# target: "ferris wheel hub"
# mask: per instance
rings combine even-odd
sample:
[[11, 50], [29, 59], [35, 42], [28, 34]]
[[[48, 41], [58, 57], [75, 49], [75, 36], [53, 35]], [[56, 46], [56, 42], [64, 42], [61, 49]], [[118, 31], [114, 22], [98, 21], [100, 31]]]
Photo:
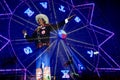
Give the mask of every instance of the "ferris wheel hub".
[[66, 39], [67, 35], [67, 33], [63, 30], [59, 30], [58, 33], [58, 37], [62, 39]]

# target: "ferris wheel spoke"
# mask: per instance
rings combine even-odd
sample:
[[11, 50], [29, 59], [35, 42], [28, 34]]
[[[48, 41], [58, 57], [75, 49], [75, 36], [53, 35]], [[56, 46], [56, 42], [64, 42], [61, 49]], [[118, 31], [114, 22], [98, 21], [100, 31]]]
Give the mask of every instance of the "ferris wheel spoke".
[[99, 54], [104, 61], [110, 66], [113, 67], [113, 66], [103, 55]]
[[[57, 17], [55, 7], [54, 1], [53, 0], [51, 1], [52, 3], [53, 12], [55, 19], [55, 21], [57, 25], [57, 29], [59, 29], [58, 26], [57, 22], [58, 24]], [[55, 32], [57, 31], [55, 30], [54, 30]]]
[[13, 14], [13, 16], [21, 20], [22, 21], [23, 21], [30, 24], [31, 25], [35, 26], [33, 27], [39, 26], [34, 23], [23, 18], [15, 14]]
[[84, 48], [94, 50], [94, 48], [92, 47], [88, 47], [90, 46], [85, 45], [73, 44], [68, 43], [68, 45], [75, 47]]
[[73, 0], [71, 0], [71, 4], [74, 5]]
[[53, 32], [51, 32], [49, 33], [55, 36], [57, 36], [57, 33]]
[[72, 50], [76, 52], [84, 61], [94, 68], [95, 68], [95, 66], [89, 62], [86, 58], [81, 55], [81, 53], [79, 53], [76, 49], [71, 46]]
[[54, 73], [54, 77], [56, 74], [57, 66], [58, 60], [59, 48], [60, 50], [59, 46], [60, 48], [60, 42], [58, 42], [57, 52], [56, 56], [55, 60], [56, 58], [55, 62], [55, 66]]
[[[67, 46], [62, 42], [64, 41], [61, 41], [65, 52], [67, 56], [68, 60], [70, 60], [70, 56], [68, 56], [72, 54], [68, 51], [68, 50]], [[75, 71], [74, 66], [72, 64], [71, 66], [73, 70], [74, 73]]]
[[67, 33], [68, 34], [70, 34], [80, 30], [87, 27], [89, 25], [85, 25], [85, 26], [78, 28]]
[[46, 49], [35, 59], [26, 67], [28, 68], [39, 58], [45, 53], [43, 52], [46, 52], [52, 45], [53, 47], [53, 45], [56, 41], [56, 40], [52, 42], [47, 49]]
[[78, 43], [90, 46], [94, 47], [97, 46], [89, 43], [88, 43], [81, 41], [69, 38], [65, 38], [68, 40]]
[[[37, 7], [33, 2], [32, 0], [30, 0], [30, 1], [35, 9], [39, 12], [37, 13], [41, 13], [39, 9]], [[31, 5], [29, 5], [27, 1], [24, 1], [26, 5], [30, 8], [32, 8]]]
[[27, 71], [25, 72], [28, 72], [31, 76], [35, 76], [34, 75], [31, 71], [30, 73], [30, 70], [26, 69]]
[[21, 22], [17, 20], [12, 18], [13, 21], [23, 26], [24, 26], [32, 31], [34, 31], [34, 29], [28, 26]]
[[[69, 49], [69, 53], [70, 51], [71, 53], [74, 58], [74, 60], [73, 60], [75, 65], [78, 70], [80, 70], [80, 66], [77, 65], [79, 64], [85, 66], [82, 64], [84, 63], [80, 61], [79, 56], [76, 56], [76, 55], [70, 47], [67, 49]], [[89, 70], [89, 71], [93, 71], [88, 67], [86, 66]], [[75, 62], [75, 60], [76, 60], [76, 61]]]
[[30, 1], [36, 10], [40, 13], [41, 13], [39, 9], [37, 7], [32, 0], [30, 0]]

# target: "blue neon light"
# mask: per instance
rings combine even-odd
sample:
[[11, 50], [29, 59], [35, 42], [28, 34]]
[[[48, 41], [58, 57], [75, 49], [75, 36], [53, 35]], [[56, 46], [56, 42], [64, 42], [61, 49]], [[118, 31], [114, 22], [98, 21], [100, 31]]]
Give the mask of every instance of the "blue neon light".
[[79, 71], [84, 69], [84, 67], [80, 64], [78, 64], [78, 69]]
[[69, 70], [61, 70], [61, 71], [63, 74], [62, 78], [70, 78], [70, 75], [68, 74], [69, 72]]
[[59, 10], [62, 12], [66, 12], [64, 8], [66, 8], [64, 6], [60, 5]]
[[94, 52], [95, 56], [96, 55], [100, 53], [97, 51]]
[[41, 2], [40, 4], [43, 8], [47, 9], [47, 2]]
[[87, 51], [87, 53], [90, 54], [90, 57], [93, 57], [94, 52], [92, 51], [94, 50]]
[[34, 11], [30, 10], [30, 8], [29, 8], [23, 12], [28, 15], [30, 18], [34, 13]]
[[27, 55], [33, 52], [31, 48], [29, 47], [28, 47], [24, 48], [25, 55], [26, 53]]
[[97, 51], [90, 50], [86, 52], [91, 55], [89, 56], [92, 57], [94, 56], [92, 55], [96, 55], [100, 53]]
[[81, 20], [77, 15], [74, 20], [75, 20], [78, 24]]

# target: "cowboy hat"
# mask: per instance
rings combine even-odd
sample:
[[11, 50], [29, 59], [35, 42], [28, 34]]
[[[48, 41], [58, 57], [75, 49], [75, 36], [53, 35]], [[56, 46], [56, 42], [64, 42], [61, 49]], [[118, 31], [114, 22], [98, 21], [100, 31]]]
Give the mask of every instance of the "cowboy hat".
[[37, 23], [38, 23], [38, 19], [41, 19], [39, 18], [44, 19], [45, 23], [48, 24], [49, 24], [49, 20], [47, 16], [44, 14], [38, 14], [38, 16], [37, 14], [35, 18]]

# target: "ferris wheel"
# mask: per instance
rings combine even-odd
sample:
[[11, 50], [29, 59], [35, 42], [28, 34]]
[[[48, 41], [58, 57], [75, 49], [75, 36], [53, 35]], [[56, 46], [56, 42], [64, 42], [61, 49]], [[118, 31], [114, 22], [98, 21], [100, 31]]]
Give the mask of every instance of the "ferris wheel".
[[[9, 21], [9, 25], [8, 30], [10, 42], [12, 49], [19, 62], [17, 66], [17, 68], [23, 67], [22, 68], [26, 69], [28, 75], [34, 75], [35, 71], [34, 72], [36, 57], [34, 53], [36, 49], [34, 43], [30, 43], [25, 40], [21, 32], [24, 28], [25, 29], [27, 30], [29, 34], [33, 34], [32, 33], [37, 27], [38, 26], [35, 20], [35, 16], [40, 13], [45, 14], [48, 16], [50, 23], [54, 23], [55, 24], [61, 21], [70, 16], [75, 15], [73, 19], [63, 26], [57, 30], [52, 31], [51, 34], [50, 39], [51, 43], [49, 49], [50, 47], [51, 59], [51, 68], [52, 72], [51, 72], [53, 76], [60, 75], [62, 75], [65, 71], [68, 73], [81, 73], [81, 72], [86, 70], [88, 71], [99, 72], [98, 69], [103, 61], [108, 65], [106, 66], [111, 66], [112, 64], [103, 56], [106, 55], [111, 59], [107, 53], [103, 50], [101, 46], [114, 35], [114, 33], [108, 30], [102, 28], [93, 24], [92, 23], [93, 12], [94, 10], [95, 4], [93, 3], [82, 4], [78, 5], [74, 5], [74, 1], [70, 1], [60, 0], [59, 1], [53, 0], [24, 0], [19, 2], [17, 6], [11, 12], [11, 14], [8, 14], [10, 19]], [[115, 66], [119, 66], [113, 61], [115, 60], [111, 60], [117, 65]], [[100, 63], [100, 61], [102, 57], [102, 61]]]

